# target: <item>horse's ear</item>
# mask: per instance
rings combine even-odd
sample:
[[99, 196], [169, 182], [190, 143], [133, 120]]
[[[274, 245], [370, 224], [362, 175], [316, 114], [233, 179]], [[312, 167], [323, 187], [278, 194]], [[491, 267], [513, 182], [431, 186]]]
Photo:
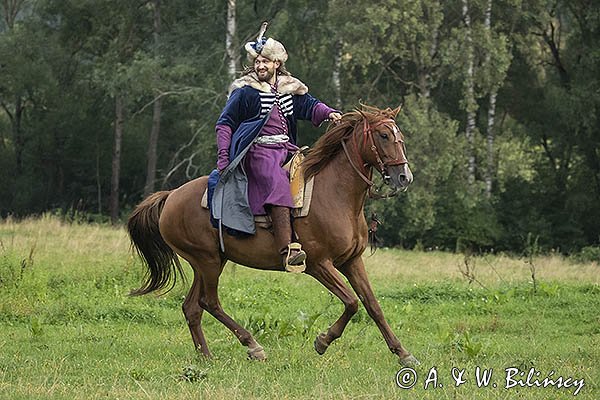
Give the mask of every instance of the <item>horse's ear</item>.
[[399, 105], [398, 107], [392, 110], [393, 116], [395, 119], [397, 116], [400, 112], [402, 108], [402, 105]]
[[357, 112], [361, 115], [363, 119], [367, 119], [367, 117], [365, 113], [366, 105], [359, 101], [359, 103], [361, 107], [359, 109], [357, 106], [356, 111]]
[[360, 99], [358, 103], [359, 103], [359, 107], [356, 107], [355, 110], [359, 113], [364, 116], [364, 112], [365, 112], [368, 106], [362, 102], [362, 99]]

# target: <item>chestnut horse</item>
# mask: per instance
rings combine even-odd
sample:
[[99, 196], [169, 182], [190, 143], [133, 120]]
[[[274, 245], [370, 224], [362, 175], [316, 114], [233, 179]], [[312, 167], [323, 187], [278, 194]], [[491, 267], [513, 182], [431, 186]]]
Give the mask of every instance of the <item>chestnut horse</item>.
[[[314, 346], [318, 354], [323, 354], [334, 340], [340, 337], [351, 318], [358, 310], [358, 297], [380, 330], [391, 352], [397, 355], [401, 364], [414, 365], [419, 363], [401, 344], [390, 328], [374, 295], [361, 257], [367, 246], [368, 229], [363, 210], [366, 198], [373, 184], [370, 178], [374, 167], [395, 190], [405, 190], [413, 178], [406, 158], [403, 137], [394, 120], [399, 110], [363, 107], [363, 109], [347, 113], [319, 139], [303, 161], [302, 166], [306, 178], [314, 177], [313, 195], [308, 216], [293, 220], [294, 231], [307, 254], [305, 273], [315, 278], [344, 303], [344, 311], [337, 321], [315, 339]], [[283, 271], [280, 255], [276, 247], [273, 234], [267, 229], [258, 228], [255, 235], [240, 239], [223, 232], [224, 252], [220, 250], [218, 230], [211, 225], [209, 211], [201, 207], [200, 200], [207, 187], [208, 178], [204, 176], [189, 182], [174, 190], [154, 193], [137, 206], [128, 221], [128, 229], [132, 242], [148, 269], [146, 279], [142, 287], [131, 294], [138, 295], [173, 287], [177, 275], [181, 270], [177, 255], [188, 261], [194, 272], [193, 284], [183, 303], [183, 310], [195, 347], [204, 355], [211, 356], [200, 323], [205, 310], [229, 328], [242, 344], [248, 347], [249, 358], [261, 360], [266, 358], [265, 352], [252, 335], [229, 316], [221, 306], [218, 295], [219, 278], [227, 260], [256, 269]], [[345, 276], [357, 295], [347, 286], [341, 275]]]

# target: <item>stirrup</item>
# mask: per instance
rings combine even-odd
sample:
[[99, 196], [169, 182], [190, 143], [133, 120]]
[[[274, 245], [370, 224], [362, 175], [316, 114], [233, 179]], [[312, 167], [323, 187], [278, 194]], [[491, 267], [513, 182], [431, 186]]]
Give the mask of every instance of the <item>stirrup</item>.
[[[306, 267], [305, 261], [306, 259], [306, 253], [302, 249], [300, 243], [290, 243], [287, 247], [287, 252], [285, 247], [283, 251], [284, 255], [284, 259], [283, 261], [286, 272], [295, 273], [301, 273], [305, 271]], [[292, 251], [296, 251], [298, 252], [292, 256]]]

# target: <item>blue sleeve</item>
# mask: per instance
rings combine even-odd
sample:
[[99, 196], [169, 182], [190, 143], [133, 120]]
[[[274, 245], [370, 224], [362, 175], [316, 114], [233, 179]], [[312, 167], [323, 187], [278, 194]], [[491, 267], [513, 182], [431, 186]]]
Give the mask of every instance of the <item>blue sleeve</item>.
[[216, 124], [217, 125], [226, 125], [232, 128], [232, 132], [235, 132], [239, 126], [241, 122], [245, 121], [245, 116], [242, 111], [247, 107], [243, 107], [243, 88], [238, 88], [231, 93], [221, 114]]
[[313, 113], [313, 109], [318, 102], [319, 104], [319, 100], [307, 93], [307, 94], [296, 96], [294, 96], [294, 112], [297, 119], [306, 120], [311, 120]]

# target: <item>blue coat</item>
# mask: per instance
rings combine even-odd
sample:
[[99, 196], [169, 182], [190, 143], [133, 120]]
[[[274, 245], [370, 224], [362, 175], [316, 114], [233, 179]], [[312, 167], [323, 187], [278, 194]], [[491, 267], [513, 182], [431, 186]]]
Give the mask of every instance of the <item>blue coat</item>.
[[[216, 170], [212, 172], [209, 179], [209, 201], [211, 205], [212, 216], [219, 224], [221, 228], [246, 234], [254, 234], [256, 230], [253, 215], [248, 201], [247, 192], [248, 181], [244, 170], [241, 166], [243, 158], [255, 139], [259, 135], [271, 112], [273, 95], [268, 84], [258, 81], [252, 73], [235, 81], [232, 85], [232, 90], [222, 113], [218, 120], [216, 125], [228, 125], [232, 130], [232, 138], [229, 151], [230, 163], [219, 175]], [[288, 122], [290, 141], [295, 144], [297, 139], [297, 119], [311, 120], [314, 107], [320, 101], [307, 93], [307, 87], [298, 80], [288, 76], [280, 76], [279, 81], [280, 103], [284, 105], [282, 110]], [[214, 191], [211, 190], [210, 185], [214, 185]]]

